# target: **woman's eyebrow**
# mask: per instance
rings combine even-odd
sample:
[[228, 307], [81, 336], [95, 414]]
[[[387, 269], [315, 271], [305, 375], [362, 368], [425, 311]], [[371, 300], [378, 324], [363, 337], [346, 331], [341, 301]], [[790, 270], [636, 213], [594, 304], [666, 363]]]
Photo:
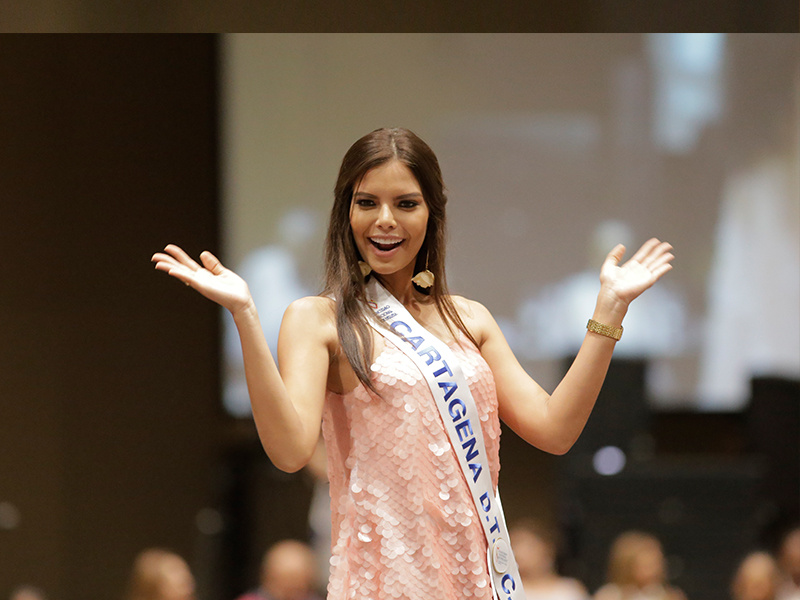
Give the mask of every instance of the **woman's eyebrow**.
[[[397, 199], [402, 200], [404, 199], [419, 198], [423, 197], [422, 192], [412, 192], [410, 193], [402, 194], [394, 198]], [[363, 197], [373, 199], [377, 199], [376, 195], [366, 192], [361, 191], [357, 191], [353, 196], [359, 197]]]

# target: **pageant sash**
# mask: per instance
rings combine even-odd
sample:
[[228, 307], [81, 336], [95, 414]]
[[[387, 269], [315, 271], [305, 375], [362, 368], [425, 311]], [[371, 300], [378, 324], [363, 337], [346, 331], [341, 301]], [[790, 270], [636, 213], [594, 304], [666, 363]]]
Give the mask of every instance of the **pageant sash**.
[[494, 596], [499, 600], [524, 600], [525, 596], [510, 544], [499, 495], [493, 493], [481, 423], [475, 402], [457, 359], [448, 346], [420, 325], [400, 302], [372, 277], [366, 287], [368, 303], [374, 312], [370, 319], [371, 326], [390, 341], [396, 342], [398, 337], [403, 343], [396, 344], [418, 367], [428, 383], [452, 446], [469, 487], [478, 517], [482, 525], [488, 544], [488, 561]]

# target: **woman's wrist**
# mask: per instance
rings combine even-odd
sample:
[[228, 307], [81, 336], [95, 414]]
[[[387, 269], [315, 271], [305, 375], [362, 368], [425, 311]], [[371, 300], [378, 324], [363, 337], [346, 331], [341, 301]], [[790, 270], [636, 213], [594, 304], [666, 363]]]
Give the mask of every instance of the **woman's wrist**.
[[234, 319], [234, 322], [238, 325], [251, 319], [254, 317], [257, 319], [257, 311], [252, 296], [246, 302], [239, 307], [229, 309]]
[[595, 321], [611, 327], [620, 327], [628, 309], [629, 304], [610, 293], [601, 290], [601, 292], [598, 296], [595, 308], [591, 318]]

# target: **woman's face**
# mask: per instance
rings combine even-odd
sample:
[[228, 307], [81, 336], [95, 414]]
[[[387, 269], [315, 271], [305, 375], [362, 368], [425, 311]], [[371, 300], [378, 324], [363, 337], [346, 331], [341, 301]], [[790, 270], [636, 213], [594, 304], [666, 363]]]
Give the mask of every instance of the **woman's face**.
[[429, 212], [418, 182], [409, 168], [399, 160], [391, 160], [368, 171], [354, 190], [350, 208], [350, 223], [355, 242], [363, 260], [369, 264], [373, 271], [381, 275], [389, 275], [407, 271], [409, 276], [413, 275], [415, 259], [425, 239]]

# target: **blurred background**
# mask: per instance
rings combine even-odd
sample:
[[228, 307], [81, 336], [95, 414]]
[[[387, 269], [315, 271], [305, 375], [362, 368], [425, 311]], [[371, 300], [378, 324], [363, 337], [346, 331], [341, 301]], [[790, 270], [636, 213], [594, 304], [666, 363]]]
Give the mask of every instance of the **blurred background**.
[[773, 547], [786, 529], [800, 519], [800, 48], [796, 34], [551, 34], [239, 35], [211, 36], [0, 37], [0, 183], [0, 249], [3, 262], [0, 299], [0, 596], [22, 583], [35, 583], [55, 599], [122, 598], [133, 557], [146, 546], [168, 546], [188, 559], [201, 600], [228, 600], [255, 585], [261, 553], [278, 539], [292, 537], [313, 542], [322, 534], [309, 518], [323, 483], [311, 472], [281, 473], [264, 456], [249, 415], [236, 340], [227, 318], [215, 306], [151, 269], [149, 257], [169, 241], [195, 254], [210, 248], [249, 281], [272, 347], [283, 310], [292, 299], [319, 291], [322, 243], [339, 161], [354, 139], [380, 126], [407, 126], [425, 139], [439, 156], [449, 197], [449, 276], [451, 289], [488, 305], [529, 373], [549, 390], [555, 386], [582, 339], [604, 254], [620, 240], [633, 249], [652, 235], [674, 243], [676, 270], [634, 305], [598, 406], [577, 446], [563, 458], [544, 455], [503, 430], [501, 487], [508, 520], [537, 515], [561, 531], [560, 567], [593, 590], [603, 584], [609, 543], [626, 528], [648, 529], [662, 540], [671, 579], [692, 598], [724, 599], [738, 559], [755, 547]]

